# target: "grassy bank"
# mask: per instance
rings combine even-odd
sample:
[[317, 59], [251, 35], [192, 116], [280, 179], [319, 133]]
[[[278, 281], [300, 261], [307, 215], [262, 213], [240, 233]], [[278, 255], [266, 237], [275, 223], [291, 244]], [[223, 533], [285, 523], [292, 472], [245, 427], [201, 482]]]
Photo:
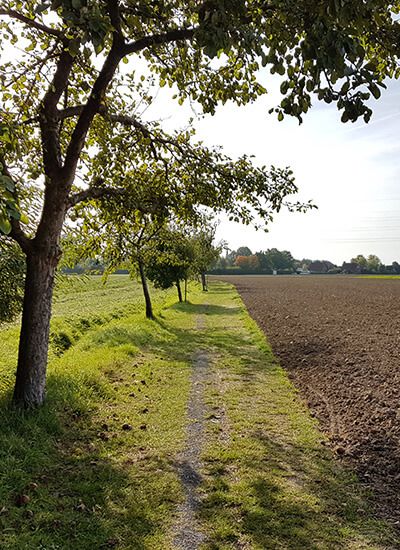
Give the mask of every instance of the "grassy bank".
[[[92, 279], [86, 286], [61, 289], [56, 302], [53, 335], [65, 331], [71, 342], [63, 349], [52, 344], [47, 404], [33, 415], [11, 412], [7, 407], [13, 376], [16, 328], [3, 329], [0, 351], [1, 424], [0, 441], [0, 547], [8, 550], [158, 549], [171, 550], [177, 507], [184, 497], [176, 466], [176, 457], [185, 445], [192, 358], [196, 350], [206, 350], [210, 361], [204, 398], [206, 409], [201, 492], [202, 502], [197, 513], [206, 536], [205, 549], [372, 549], [395, 548], [398, 542], [388, 526], [372, 518], [358, 483], [333, 460], [316, 426], [280, 367], [276, 364], [262, 334], [249, 317], [235, 291], [227, 284], [213, 283], [209, 294], [192, 289], [190, 304], [175, 304], [175, 293], [154, 293], [157, 321], [144, 320], [140, 290], [124, 277], [114, 279], [108, 290]], [[196, 329], [199, 318], [205, 320], [203, 330]]]

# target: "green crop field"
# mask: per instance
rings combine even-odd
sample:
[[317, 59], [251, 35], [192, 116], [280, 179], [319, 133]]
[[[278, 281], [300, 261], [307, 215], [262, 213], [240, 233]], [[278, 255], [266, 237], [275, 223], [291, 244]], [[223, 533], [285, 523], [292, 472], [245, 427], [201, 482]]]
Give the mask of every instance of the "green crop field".
[[400, 275], [360, 275], [359, 278], [376, 279], [391, 279], [395, 280], [396, 279], [400, 279]]
[[[188, 495], [179, 473], [179, 457], [193, 447], [199, 449], [199, 503], [192, 519], [202, 536], [199, 549], [374, 549], [395, 548], [399, 541], [388, 525], [372, 516], [368, 499], [353, 476], [334, 460], [316, 424], [272, 354], [267, 342], [245, 309], [235, 290], [228, 284], [213, 282], [209, 293], [202, 293], [194, 283], [189, 290], [190, 303], [177, 304], [175, 292], [152, 291], [157, 318], [153, 322], [145, 319], [140, 288], [126, 277], [114, 276], [105, 287], [99, 278], [63, 282], [57, 291], [52, 330], [47, 399], [44, 407], [30, 414], [11, 410], [9, 404], [16, 358], [17, 325], [1, 329], [0, 354], [1, 429], [0, 434], [0, 547], [5, 550], [172, 549], [181, 520], [180, 511]], [[191, 423], [187, 406], [197, 389], [202, 388], [202, 437], [195, 441], [188, 440]], [[192, 380], [199, 350], [208, 358], [202, 380]]]

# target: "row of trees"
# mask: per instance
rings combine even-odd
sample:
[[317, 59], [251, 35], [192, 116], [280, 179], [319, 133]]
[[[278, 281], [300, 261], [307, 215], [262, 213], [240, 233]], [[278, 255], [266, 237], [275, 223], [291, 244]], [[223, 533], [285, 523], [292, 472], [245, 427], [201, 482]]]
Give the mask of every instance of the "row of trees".
[[[192, 279], [201, 280], [203, 292], [208, 290], [207, 285], [206, 272], [217, 261], [222, 247], [214, 245], [215, 226], [208, 219], [204, 217], [202, 227], [184, 227], [165, 222], [156, 232], [154, 227], [143, 226], [137, 234], [133, 233], [132, 227], [125, 226], [126, 233], [108, 233], [107, 239], [97, 233], [93, 234], [91, 239], [82, 241], [77, 237], [76, 230], [71, 230], [63, 243], [65, 251], [65, 261], [61, 271], [65, 273], [103, 273], [105, 283], [109, 274], [119, 270], [139, 279], [142, 286], [146, 308], [146, 316], [150, 319], [154, 318], [151, 298], [147, 281], [149, 280], [158, 288], [166, 289], [176, 286], [179, 302], [183, 302], [182, 283], [185, 287], [185, 302], [187, 298], [187, 282]], [[26, 268], [24, 258], [19, 249], [11, 242], [0, 242], [0, 249], [0, 323], [10, 322], [21, 312]], [[97, 258], [86, 256], [97, 252]]]
[[295, 259], [289, 251], [280, 251], [274, 248], [254, 253], [248, 247], [244, 246], [220, 256], [214, 267], [214, 271], [219, 272], [238, 269], [244, 272], [269, 273], [277, 272], [282, 273], [306, 272], [317, 273], [383, 273], [400, 274], [400, 267], [399, 263], [395, 261], [389, 265], [384, 265], [378, 257], [372, 254], [366, 257], [360, 254], [339, 266], [327, 260], [313, 260], [305, 258], [301, 260]]
[[[206, 113], [214, 113], [218, 104], [233, 101], [241, 106], [267, 93], [265, 67], [281, 78], [282, 101], [272, 110], [281, 121], [288, 114], [300, 120], [311, 107], [311, 94], [328, 103], [336, 102], [343, 122], [370, 119], [372, 113], [368, 99], [380, 96], [386, 78], [399, 75], [398, 62], [400, 27], [393, 14], [400, 10], [400, 2], [370, 1], [310, 2], [306, 0], [271, 1], [199, 0], [152, 1], [144, 0], [40, 0], [36, 1], [2, 0], [0, 8], [0, 51], [10, 53], [0, 63], [0, 231], [19, 244], [27, 264], [14, 403], [28, 408], [44, 402], [52, 298], [55, 274], [62, 255], [61, 240], [66, 220], [86, 212], [106, 212], [117, 221], [122, 208], [155, 218], [166, 213], [189, 222], [200, 205], [228, 213], [230, 219], [250, 224], [257, 214], [265, 223], [283, 206], [302, 211], [311, 206], [286, 201], [297, 189], [290, 170], [255, 166], [248, 156], [234, 160], [194, 140], [193, 130], [165, 133], [158, 122], [150, 123], [140, 116], [140, 109], [151, 104], [154, 85], [174, 87], [179, 104], [189, 99]], [[143, 75], [138, 68], [146, 65]]]
[[[156, 221], [147, 216], [132, 218], [120, 215], [117, 222], [104, 223], [104, 218], [97, 217], [95, 221], [89, 216], [78, 230], [71, 231], [66, 241], [67, 257], [70, 263], [85, 260], [89, 273], [94, 266], [96, 271], [100, 265], [105, 279], [116, 270], [125, 268], [133, 277], [137, 277], [141, 281], [146, 307], [146, 316], [150, 319], [154, 318], [148, 282], [149, 279], [156, 287], [166, 289], [176, 285], [179, 301], [183, 302], [182, 282], [185, 286], [185, 302], [186, 298], [188, 279], [201, 279], [203, 291], [207, 291], [206, 272], [218, 259], [221, 249], [213, 244], [216, 227], [204, 215], [201, 219], [201, 226], [191, 226], [178, 224], [166, 219]], [[97, 258], [95, 267], [87, 258], [94, 254]]]

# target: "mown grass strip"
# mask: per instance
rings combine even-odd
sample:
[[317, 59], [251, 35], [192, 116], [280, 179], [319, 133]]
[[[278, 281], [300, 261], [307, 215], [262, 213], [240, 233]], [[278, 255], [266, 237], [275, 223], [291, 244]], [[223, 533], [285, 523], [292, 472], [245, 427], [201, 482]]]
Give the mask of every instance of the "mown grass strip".
[[389, 526], [373, 517], [366, 497], [356, 479], [334, 459], [317, 427], [287, 376], [275, 360], [263, 334], [248, 314], [236, 291], [227, 284], [215, 282], [207, 299], [211, 305], [207, 309], [208, 328], [203, 333], [202, 346], [208, 348], [210, 357], [214, 356], [212, 379], [208, 392], [208, 444], [203, 457], [206, 465], [204, 475], [202, 519], [207, 527], [209, 539], [203, 549], [214, 550], [241, 548], [258, 550], [273, 549], [376, 549], [399, 548], [399, 538]]

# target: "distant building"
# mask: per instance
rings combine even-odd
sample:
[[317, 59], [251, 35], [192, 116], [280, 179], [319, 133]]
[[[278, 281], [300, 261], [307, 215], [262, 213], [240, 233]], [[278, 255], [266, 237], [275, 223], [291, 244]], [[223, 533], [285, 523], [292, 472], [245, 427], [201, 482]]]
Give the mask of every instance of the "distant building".
[[327, 273], [331, 270], [335, 268], [335, 266], [332, 262], [326, 261], [321, 261], [317, 260], [310, 263], [308, 267], [308, 270], [312, 273], [318, 274]]
[[358, 264], [354, 262], [350, 262], [348, 263], [344, 262], [342, 266], [342, 273], [351, 274], [360, 274], [362, 270], [361, 266]]

